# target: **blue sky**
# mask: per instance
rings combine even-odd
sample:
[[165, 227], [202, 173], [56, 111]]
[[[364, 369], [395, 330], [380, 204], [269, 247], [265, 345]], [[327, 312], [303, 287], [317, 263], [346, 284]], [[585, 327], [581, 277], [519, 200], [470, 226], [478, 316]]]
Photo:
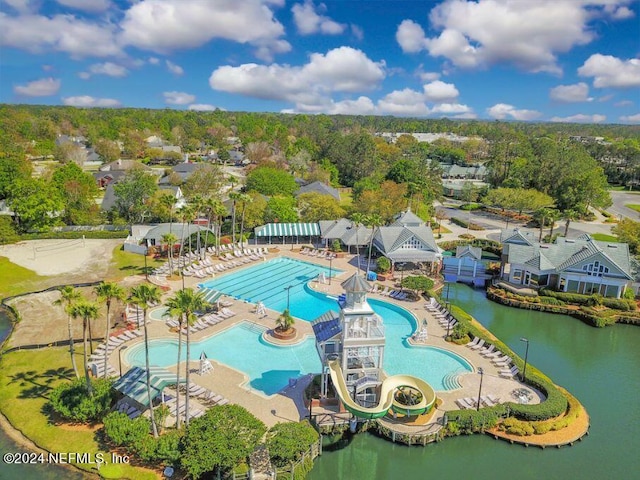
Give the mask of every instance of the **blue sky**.
[[333, 1], [243, 0], [0, 0], [0, 69], [0, 102], [81, 106], [165, 108], [204, 110], [216, 108], [231, 110], [382, 115], [603, 123], [640, 123], [640, 2], [636, 0], [337, 0]]

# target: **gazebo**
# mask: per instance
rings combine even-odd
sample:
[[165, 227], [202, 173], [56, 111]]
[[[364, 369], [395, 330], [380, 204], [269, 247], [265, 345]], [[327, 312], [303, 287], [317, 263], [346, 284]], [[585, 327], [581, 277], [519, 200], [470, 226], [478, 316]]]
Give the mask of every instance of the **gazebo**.
[[[113, 388], [140, 406], [142, 410], [149, 408], [149, 400], [146, 383], [147, 379], [147, 370], [140, 367], [133, 367], [124, 375], [115, 382]], [[163, 389], [169, 385], [176, 384], [176, 373], [170, 371], [164, 368], [152, 366], [149, 369], [152, 401], [162, 394]], [[181, 378], [180, 383], [186, 383], [186, 379]]]

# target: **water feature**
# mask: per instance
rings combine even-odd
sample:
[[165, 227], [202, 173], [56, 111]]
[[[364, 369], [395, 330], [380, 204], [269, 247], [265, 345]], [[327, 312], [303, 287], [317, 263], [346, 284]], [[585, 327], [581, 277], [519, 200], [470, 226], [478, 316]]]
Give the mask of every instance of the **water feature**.
[[372, 479], [458, 477], [494, 480], [521, 480], [558, 479], [633, 478], [640, 469], [640, 433], [640, 409], [636, 406], [640, 382], [640, 328], [620, 324], [606, 329], [594, 329], [571, 317], [513, 309], [487, 301], [484, 292], [461, 285], [451, 285], [449, 299], [469, 312], [517, 352], [523, 355], [525, 344], [519, 340], [524, 336], [530, 341], [529, 361], [579, 398], [590, 414], [591, 426], [590, 435], [572, 447], [542, 450], [511, 445], [480, 435], [447, 439], [443, 442], [425, 447], [405, 447], [367, 434], [355, 436], [349, 446], [341, 450], [326, 453], [317, 460], [308, 480], [368, 478]]

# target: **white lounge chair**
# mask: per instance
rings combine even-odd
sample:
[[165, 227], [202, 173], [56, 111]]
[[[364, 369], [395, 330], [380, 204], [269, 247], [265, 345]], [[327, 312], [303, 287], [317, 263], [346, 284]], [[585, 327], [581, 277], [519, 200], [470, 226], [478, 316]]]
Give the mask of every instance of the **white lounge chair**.
[[484, 339], [480, 339], [480, 341], [474, 346], [469, 347], [473, 350], [478, 350], [482, 348], [485, 344], [485, 343]]

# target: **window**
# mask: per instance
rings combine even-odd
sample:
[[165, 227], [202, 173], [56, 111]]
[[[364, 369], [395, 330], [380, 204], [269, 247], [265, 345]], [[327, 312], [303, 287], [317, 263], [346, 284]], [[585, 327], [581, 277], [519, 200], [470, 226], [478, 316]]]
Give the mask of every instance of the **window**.
[[513, 280], [518, 282], [521, 281], [522, 277], [522, 270], [516, 269], [514, 269], [513, 276]]
[[589, 264], [583, 265], [582, 269], [587, 275], [600, 277], [604, 274], [609, 273], [609, 268], [601, 264], [597, 261]]

